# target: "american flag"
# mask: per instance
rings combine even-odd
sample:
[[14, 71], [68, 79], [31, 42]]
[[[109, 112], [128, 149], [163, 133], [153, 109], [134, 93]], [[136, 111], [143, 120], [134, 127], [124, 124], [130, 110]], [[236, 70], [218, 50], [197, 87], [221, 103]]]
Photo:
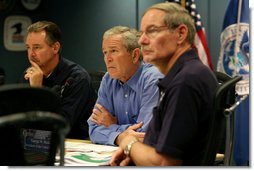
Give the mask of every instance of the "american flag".
[[196, 29], [196, 34], [195, 38], [194, 45], [197, 51], [198, 55], [202, 62], [213, 70], [213, 66], [211, 62], [211, 59], [205, 35], [205, 30], [203, 26], [201, 21], [201, 17], [196, 8], [195, 0], [168, 0], [168, 2], [174, 2], [178, 3], [184, 7], [189, 11], [189, 13], [193, 18], [195, 23]]

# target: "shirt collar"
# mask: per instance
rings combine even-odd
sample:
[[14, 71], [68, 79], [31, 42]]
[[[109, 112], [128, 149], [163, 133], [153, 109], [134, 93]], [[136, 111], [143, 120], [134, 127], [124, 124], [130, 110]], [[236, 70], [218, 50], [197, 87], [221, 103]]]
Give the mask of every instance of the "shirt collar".
[[139, 88], [137, 87], [138, 85], [137, 83], [140, 78], [144, 65], [144, 64], [142, 61], [140, 66], [133, 76], [124, 84], [122, 84], [118, 79], [119, 84], [123, 86], [127, 86], [126, 85], [128, 86], [135, 91]]
[[165, 76], [163, 79], [160, 79], [158, 86], [161, 88], [165, 90], [168, 84], [172, 81], [174, 77], [184, 65], [185, 62], [190, 60], [197, 59], [198, 59], [198, 57], [195, 50], [193, 49], [191, 49], [187, 51], [180, 56], [177, 60], [173, 66]]

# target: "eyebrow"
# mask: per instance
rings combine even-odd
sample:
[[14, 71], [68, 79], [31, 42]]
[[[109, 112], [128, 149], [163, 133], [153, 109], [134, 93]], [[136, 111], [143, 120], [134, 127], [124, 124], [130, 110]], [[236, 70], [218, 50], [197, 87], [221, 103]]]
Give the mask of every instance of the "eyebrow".
[[[147, 26], [146, 30], [147, 29], [154, 27], [159, 27], [161, 26], [157, 26], [153, 24], [148, 26]], [[141, 31], [141, 30], [140, 29], [140, 31]]]

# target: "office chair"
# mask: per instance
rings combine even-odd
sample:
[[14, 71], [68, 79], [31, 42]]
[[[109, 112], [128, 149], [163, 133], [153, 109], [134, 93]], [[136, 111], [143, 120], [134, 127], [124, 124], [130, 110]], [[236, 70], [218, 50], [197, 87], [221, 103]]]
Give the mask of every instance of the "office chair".
[[[213, 105], [214, 105], [214, 114], [211, 119], [211, 125], [209, 126], [208, 141], [204, 152], [202, 158], [201, 165], [211, 166], [218, 165], [215, 163], [216, 155], [217, 153], [227, 151], [232, 148], [231, 144], [233, 143], [231, 138], [230, 142], [229, 140], [225, 141], [225, 136], [228, 137], [228, 136], [232, 137], [232, 132], [233, 131], [228, 131], [228, 128], [226, 131], [226, 124], [228, 120], [233, 121], [234, 119], [233, 115], [232, 114], [229, 118], [225, 114], [225, 109], [226, 109], [231, 106], [236, 102], [236, 98], [235, 87], [236, 83], [241, 80], [242, 77], [240, 76], [231, 77], [226, 74], [219, 72], [215, 72], [218, 82], [219, 83], [217, 89], [215, 93]], [[230, 126], [230, 130], [233, 130], [234, 124], [234, 123], [235, 122], [231, 122]], [[224, 159], [230, 157], [228, 153], [224, 155]]]
[[30, 87], [29, 84], [8, 84], [0, 87], [0, 116], [3, 115], [12, 113], [23, 112], [34, 110], [47, 111], [58, 113], [61, 111], [61, 101], [59, 95], [51, 90], [51, 89], [44, 87], [42, 88]]
[[[55, 93], [50, 89], [45, 87], [41, 88], [30, 87], [28, 84], [10, 84], [8, 85], [4, 85], [0, 87], [0, 116], [1, 118], [6, 116], [13, 115], [18, 113], [23, 115], [30, 112], [34, 113], [33, 116], [35, 115], [34, 122], [38, 123], [37, 119], [43, 119], [41, 115], [44, 113], [48, 115], [47, 113], [52, 113], [59, 114], [61, 110], [61, 103], [60, 96], [56, 93]], [[13, 145], [14, 146], [16, 142], [17, 147], [23, 145], [21, 150], [15, 150], [18, 152], [25, 152], [25, 161], [21, 157], [19, 162], [12, 160], [8, 165], [52, 165], [52, 160], [47, 161], [47, 153], [55, 155], [50, 151], [42, 151], [47, 147], [52, 150], [55, 148], [53, 143], [51, 145], [51, 138], [56, 139], [55, 136], [59, 136], [63, 137], [66, 134], [58, 134], [56, 129], [43, 120], [42, 126], [39, 124], [35, 124], [31, 127], [32, 123], [28, 128], [25, 123], [22, 127], [18, 126], [16, 129], [10, 127], [4, 129], [7, 131], [1, 131], [3, 139], [16, 141]], [[64, 139], [60, 138], [60, 165], [63, 165], [64, 149]], [[53, 121], [54, 121], [59, 125], [58, 129], [64, 129], [59, 124], [61, 122], [54, 119], [50, 121], [54, 126]], [[15, 121], [21, 125], [25, 122], [21, 120]], [[35, 141], [44, 141], [43, 138], [48, 140], [40, 144]], [[66, 130], [69, 131], [69, 126], [66, 122]], [[39, 137], [38, 139], [32, 139], [33, 135]], [[18, 140], [24, 143], [20, 145], [17, 141]], [[12, 134], [7, 133], [9, 128], [11, 133]], [[13, 148], [8, 147], [9, 150]], [[65, 132], [58, 130], [62, 133]], [[27, 138], [30, 136], [29, 141]], [[24, 134], [20, 134], [21, 131]], [[56, 143], [59, 143], [57, 140]], [[5, 144], [8, 145], [8, 142]]]
[[[0, 125], [1, 141], [0, 143], [2, 148], [0, 158], [0, 164], [7, 166], [13, 166], [38, 165], [36, 164], [42, 165], [53, 166], [55, 162], [55, 158], [59, 145], [61, 145], [61, 151], [64, 152], [64, 147], [63, 145], [65, 136], [67, 133], [69, 128], [68, 127], [65, 119], [61, 116], [57, 114], [51, 112], [32, 111], [28, 112], [18, 113], [6, 115], [0, 117]], [[37, 162], [27, 160], [27, 159], [24, 147], [25, 144], [29, 144], [31, 139], [28, 134], [23, 138], [24, 134], [24, 129], [26, 128], [31, 129], [46, 130], [50, 131], [50, 135], [49, 146], [46, 153], [44, 153], [44, 156], [41, 155]], [[43, 146], [43, 142], [39, 143], [36, 144]], [[38, 139], [38, 141], [46, 141], [44, 138], [44, 140]], [[62, 158], [63, 154], [61, 154], [61, 159]], [[19, 140], [23, 139], [23, 142]]]
[[98, 88], [99, 89], [102, 78], [106, 72], [104, 71], [92, 71], [94, 72], [89, 72], [90, 76], [91, 76], [93, 88], [94, 88], [96, 92], [98, 92]]
[[5, 73], [4, 69], [0, 67], [0, 86], [5, 84]]

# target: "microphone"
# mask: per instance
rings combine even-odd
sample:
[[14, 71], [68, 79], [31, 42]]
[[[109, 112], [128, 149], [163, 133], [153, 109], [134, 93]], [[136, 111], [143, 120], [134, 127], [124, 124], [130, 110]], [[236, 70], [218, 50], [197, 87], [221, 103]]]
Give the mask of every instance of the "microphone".
[[64, 85], [61, 86], [60, 93], [60, 97], [64, 96], [63, 95], [64, 90], [72, 84], [74, 80], [72, 77], [70, 77], [65, 81]]

